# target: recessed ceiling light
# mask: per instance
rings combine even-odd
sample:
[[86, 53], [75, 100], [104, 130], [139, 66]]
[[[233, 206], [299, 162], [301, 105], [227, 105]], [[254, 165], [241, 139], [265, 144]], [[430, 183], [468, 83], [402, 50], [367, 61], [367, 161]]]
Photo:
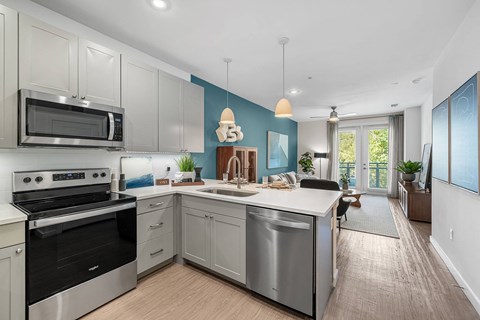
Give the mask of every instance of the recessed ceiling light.
[[414, 79], [410, 82], [413, 84], [417, 84], [420, 83], [423, 79], [423, 77], [419, 77], [419, 78]]
[[294, 88], [290, 89], [287, 93], [290, 95], [297, 95], [301, 93], [302, 91], [299, 89]]
[[398, 82], [393, 82], [392, 85], [398, 85], [400, 83]]
[[160, 10], [166, 10], [170, 8], [170, 4], [168, 0], [149, 0], [150, 3], [153, 8]]
[[398, 107], [398, 103], [394, 103], [396, 104], [391, 104], [392, 109], [393, 108]]

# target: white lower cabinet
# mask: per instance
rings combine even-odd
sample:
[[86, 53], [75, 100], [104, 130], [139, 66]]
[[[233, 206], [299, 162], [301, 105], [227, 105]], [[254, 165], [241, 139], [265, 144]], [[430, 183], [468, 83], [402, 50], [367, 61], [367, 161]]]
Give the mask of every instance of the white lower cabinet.
[[[172, 196], [166, 196], [137, 201], [137, 274], [140, 274], [170, 259], [174, 256], [174, 238], [173, 203]], [[170, 205], [167, 207], [163, 206]]]
[[0, 226], [0, 233], [2, 236], [0, 240], [0, 319], [25, 319], [25, 254], [24, 231], [24, 222]]
[[[182, 212], [182, 254], [183, 258], [210, 269], [220, 274], [244, 284], [246, 283], [246, 233], [245, 206], [212, 200], [200, 199], [196, 202], [193, 197], [187, 197], [186, 201], [183, 201]], [[231, 215], [240, 212], [235, 218]], [[225, 209], [232, 205], [232, 210]], [[201, 209], [210, 209], [210, 211], [205, 211]]]

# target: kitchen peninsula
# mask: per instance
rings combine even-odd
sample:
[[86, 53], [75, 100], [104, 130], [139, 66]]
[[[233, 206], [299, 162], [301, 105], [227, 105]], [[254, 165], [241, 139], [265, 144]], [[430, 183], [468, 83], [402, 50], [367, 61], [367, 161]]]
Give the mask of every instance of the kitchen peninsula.
[[[331, 291], [336, 281], [336, 208], [342, 192], [300, 188], [286, 190], [264, 189], [255, 184], [244, 186], [239, 191], [235, 185], [226, 185], [214, 180], [206, 180], [205, 186], [187, 186], [183, 187], [160, 186], [129, 189], [124, 193], [137, 197], [139, 221], [137, 232], [137, 238], [148, 240], [137, 244], [137, 258], [140, 277], [171, 261], [177, 255], [176, 261], [180, 263], [186, 262], [218, 275], [239, 285], [250, 289], [254, 287], [249, 279], [247, 266], [251, 265], [252, 254], [248, 251], [248, 243], [252, 237], [247, 231], [249, 220], [255, 211], [273, 211], [277, 215], [286, 213], [292, 216], [312, 218], [312, 252], [310, 256], [313, 266], [313, 284], [311, 290], [314, 301], [307, 311], [297, 306], [295, 302], [288, 303], [294, 298], [285, 300], [280, 293], [259, 293], [276, 301], [291, 307], [317, 319], [321, 319]], [[269, 242], [268, 250], [275, 250], [273, 242], [285, 228], [297, 224], [300, 229], [309, 229], [291, 219], [274, 220], [263, 215], [257, 215], [257, 219], [271, 223], [265, 229], [277, 233], [271, 237], [263, 235], [261, 240]], [[302, 243], [296, 243], [293, 238], [280, 244], [293, 248], [292, 252], [308, 251]], [[302, 265], [308, 263], [291, 259], [285, 262], [295, 268], [300, 268], [301, 272], [308, 273]], [[218, 189], [230, 192], [246, 193], [239, 196], [211, 193]], [[276, 288], [267, 287], [276, 291], [290, 280], [281, 278]], [[154, 232], [158, 233], [157, 242], [164, 242], [157, 247], [152, 242]], [[275, 254], [281, 253], [288, 248], [281, 247]], [[291, 233], [298, 233], [301, 231], [292, 229]], [[159, 240], [162, 236], [169, 239]], [[158, 218], [153, 218], [154, 212]], [[142, 220], [149, 221], [142, 224]], [[163, 227], [165, 231], [161, 236]], [[261, 244], [256, 243], [255, 248]]]

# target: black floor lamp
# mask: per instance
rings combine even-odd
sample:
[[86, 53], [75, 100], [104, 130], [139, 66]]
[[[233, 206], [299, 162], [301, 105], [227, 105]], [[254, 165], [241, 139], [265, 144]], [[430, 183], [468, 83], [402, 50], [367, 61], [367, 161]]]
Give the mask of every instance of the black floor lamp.
[[320, 163], [319, 168], [319, 175], [320, 179], [322, 178], [321, 175], [322, 174], [321, 167], [322, 160], [323, 158], [327, 158], [327, 153], [319, 153], [315, 152], [314, 154], [314, 158], [319, 158]]

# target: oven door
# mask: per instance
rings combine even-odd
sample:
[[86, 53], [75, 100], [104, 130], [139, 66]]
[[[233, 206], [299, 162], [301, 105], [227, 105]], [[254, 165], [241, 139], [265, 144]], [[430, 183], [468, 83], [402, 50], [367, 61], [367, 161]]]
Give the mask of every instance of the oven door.
[[130, 202], [95, 210], [82, 212], [74, 214], [32, 221], [28, 223], [27, 238], [27, 303], [31, 305], [48, 297], [136, 260], [136, 202]]
[[84, 100], [74, 99], [27, 90], [20, 90], [19, 145], [36, 145], [82, 147], [113, 147], [120, 148], [124, 146], [123, 139], [123, 109], [89, 102]]

